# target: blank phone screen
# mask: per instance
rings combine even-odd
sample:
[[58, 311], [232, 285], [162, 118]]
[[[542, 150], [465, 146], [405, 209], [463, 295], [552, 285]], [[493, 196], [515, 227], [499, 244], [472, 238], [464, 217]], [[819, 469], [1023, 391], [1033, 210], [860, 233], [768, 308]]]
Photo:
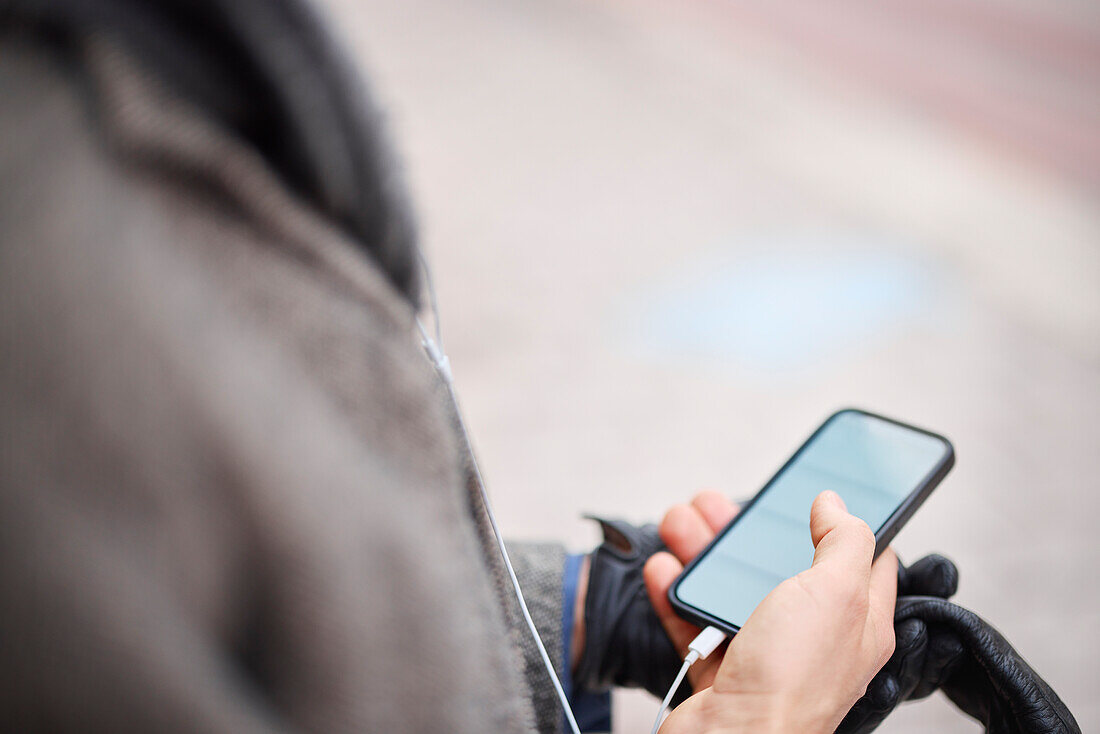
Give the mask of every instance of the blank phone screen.
[[903, 501], [935, 471], [950, 450], [948, 444], [939, 437], [857, 411], [842, 411], [829, 419], [708, 552], [680, 582], [675, 593], [680, 601], [739, 628], [773, 587], [811, 566], [814, 551], [809, 530], [810, 508], [815, 497], [826, 489], [841, 495], [850, 512], [864, 520], [877, 533]]

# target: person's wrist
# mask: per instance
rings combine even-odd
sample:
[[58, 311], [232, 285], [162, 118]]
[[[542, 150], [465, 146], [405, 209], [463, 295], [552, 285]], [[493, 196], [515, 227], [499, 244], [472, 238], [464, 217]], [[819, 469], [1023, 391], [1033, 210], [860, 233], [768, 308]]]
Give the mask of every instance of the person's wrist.
[[709, 734], [738, 734], [751, 732], [755, 734], [831, 734], [834, 728], [828, 716], [816, 715], [804, 701], [787, 700], [780, 693], [717, 692], [712, 688], [699, 693], [691, 703], [696, 705], [697, 721], [682, 729], [678, 727], [668, 734], [676, 734], [681, 731], [703, 731]]
[[785, 731], [779, 712], [765, 696], [719, 693], [710, 688], [703, 690], [675, 709], [660, 729], [660, 734], [747, 734], [751, 732], [763, 734], [779, 734]]
[[789, 734], [798, 731], [809, 731], [795, 728], [788, 720], [789, 712], [778, 702], [775, 696], [770, 694], [756, 695], [727, 696], [720, 704], [726, 712], [734, 712], [732, 728], [724, 730], [742, 732], [761, 732], [765, 734]]

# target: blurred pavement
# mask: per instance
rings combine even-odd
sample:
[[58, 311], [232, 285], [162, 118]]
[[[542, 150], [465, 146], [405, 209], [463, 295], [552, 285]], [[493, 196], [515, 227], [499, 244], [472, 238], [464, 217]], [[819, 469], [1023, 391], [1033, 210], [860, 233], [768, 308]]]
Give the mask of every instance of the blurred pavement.
[[[438, 287], [448, 351], [503, 527], [510, 536], [562, 539], [578, 550], [592, 547], [596, 533], [578, 518], [586, 510], [650, 521], [704, 485], [748, 497], [828, 413], [847, 404], [868, 408], [943, 432], [955, 442], [959, 465], [894, 543], [903, 559], [941, 550], [961, 567], [959, 601], [992, 621], [1064, 697], [1085, 731], [1100, 729], [1100, 314], [1100, 12], [1092, 2], [845, 0], [839, 3], [569, 2], [327, 0], [341, 30], [371, 72], [411, 178]], [[880, 732], [978, 732], [939, 695], [901, 708]], [[648, 731], [657, 702], [637, 693], [616, 696], [616, 732]]]

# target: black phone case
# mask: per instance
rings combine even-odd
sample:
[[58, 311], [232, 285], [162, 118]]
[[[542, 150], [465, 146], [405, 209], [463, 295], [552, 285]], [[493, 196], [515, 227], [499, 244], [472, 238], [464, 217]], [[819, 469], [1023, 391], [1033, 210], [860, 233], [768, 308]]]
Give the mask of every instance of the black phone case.
[[751, 506], [758, 500], [827, 426], [833, 420], [844, 413], [857, 413], [885, 421], [935, 438], [943, 442], [946, 451], [940, 461], [895, 510], [876, 533], [875, 558], [888, 546], [895, 536], [952, 468], [955, 462], [955, 453], [952, 443], [942, 435], [871, 412], [855, 408], [846, 408], [836, 412], [825, 420], [765, 484], [741, 510], [735, 518], [688, 564], [670, 587], [668, 594], [671, 605], [678, 615], [701, 627], [713, 626], [733, 636], [740, 628], [726, 622], [680, 600], [677, 595], [679, 584], [694, 567], [704, 559], [718, 541], [733, 528]]

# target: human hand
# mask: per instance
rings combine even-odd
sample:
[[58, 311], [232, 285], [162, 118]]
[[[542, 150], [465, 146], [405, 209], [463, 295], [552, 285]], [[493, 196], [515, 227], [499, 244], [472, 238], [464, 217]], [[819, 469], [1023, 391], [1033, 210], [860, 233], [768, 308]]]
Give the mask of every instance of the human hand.
[[[589, 516], [600, 523], [604, 541], [582, 564], [571, 646], [574, 685], [587, 691], [599, 691], [611, 687], [643, 687], [655, 696], [662, 697], [681, 666], [682, 656], [674, 645], [651, 603], [643, 576], [643, 567], [654, 554], [668, 550], [656, 525], [636, 526], [625, 521]], [[708, 528], [701, 539], [690, 533], [668, 533], [676, 553], [692, 557], [714, 534]], [[678, 703], [691, 694], [690, 686], [683, 686], [674, 701]], [[677, 518], [678, 513], [673, 509], [667, 517]], [[667, 607], [667, 597], [659, 599]]]
[[922, 679], [914, 694], [926, 695], [937, 687], [961, 710], [981, 723], [988, 734], [1080, 734], [1080, 727], [1066, 706], [1052, 689], [997, 630], [974, 613], [944, 599], [931, 596], [908, 596], [899, 598], [895, 616], [899, 631], [904, 625], [915, 624], [926, 630], [927, 646], [916, 657], [920, 666], [934, 670], [933, 679]]
[[[668, 550], [652, 554], [645, 566], [644, 577], [650, 603], [673, 644], [679, 657], [673, 671], [674, 675], [692, 640], [700, 633], [701, 629], [677, 615], [673, 610], [668, 598], [668, 590], [688, 562], [694, 559], [736, 515], [740, 508], [718, 491], [707, 490], [697, 494], [689, 504], [675, 505], [667, 511], [659, 526], [659, 533]], [[688, 679], [694, 691], [710, 686], [722, 660], [722, 650], [697, 663], [689, 670]], [[665, 683], [666, 688], [673, 681], [670, 676]]]
[[781, 583], [764, 599], [731, 642], [720, 665], [713, 672], [713, 682], [674, 710], [661, 729], [666, 734], [683, 732], [734, 731], [833, 732], [876, 673], [889, 658], [894, 646], [893, 616], [897, 581], [897, 560], [889, 548], [872, 564], [876, 539], [866, 524], [848, 513], [841, 499], [833, 492], [819, 494], [811, 509], [810, 530], [815, 552], [811, 568]]
[[[688, 562], [733, 518], [739, 508], [716, 491], [701, 492], [691, 503], [670, 508], [660, 525], [636, 526], [624, 521], [589, 516], [600, 523], [605, 541], [585, 560], [575, 614], [572, 663], [575, 685], [591, 692], [612, 686], [641, 687], [661, 698], [680, 668], [686, 646], [699, 630], [672, 613], [666, 594], [669, 581], [679, 572], [679, 561]], [[673, 701], [677, 704], [691, 694], [691, 687], [684, 685]], [[709, 685], [709, 677], [694, 672], [692, 682]], [[715, 654], [709, 663], [699, 663], [698, 668], [715, 667], [720, 656]], [[647, 562], [655, 556], [668, 556], [649, 569]], [[671, 577], [661, 576], [661, 568], [673, 568]]]

